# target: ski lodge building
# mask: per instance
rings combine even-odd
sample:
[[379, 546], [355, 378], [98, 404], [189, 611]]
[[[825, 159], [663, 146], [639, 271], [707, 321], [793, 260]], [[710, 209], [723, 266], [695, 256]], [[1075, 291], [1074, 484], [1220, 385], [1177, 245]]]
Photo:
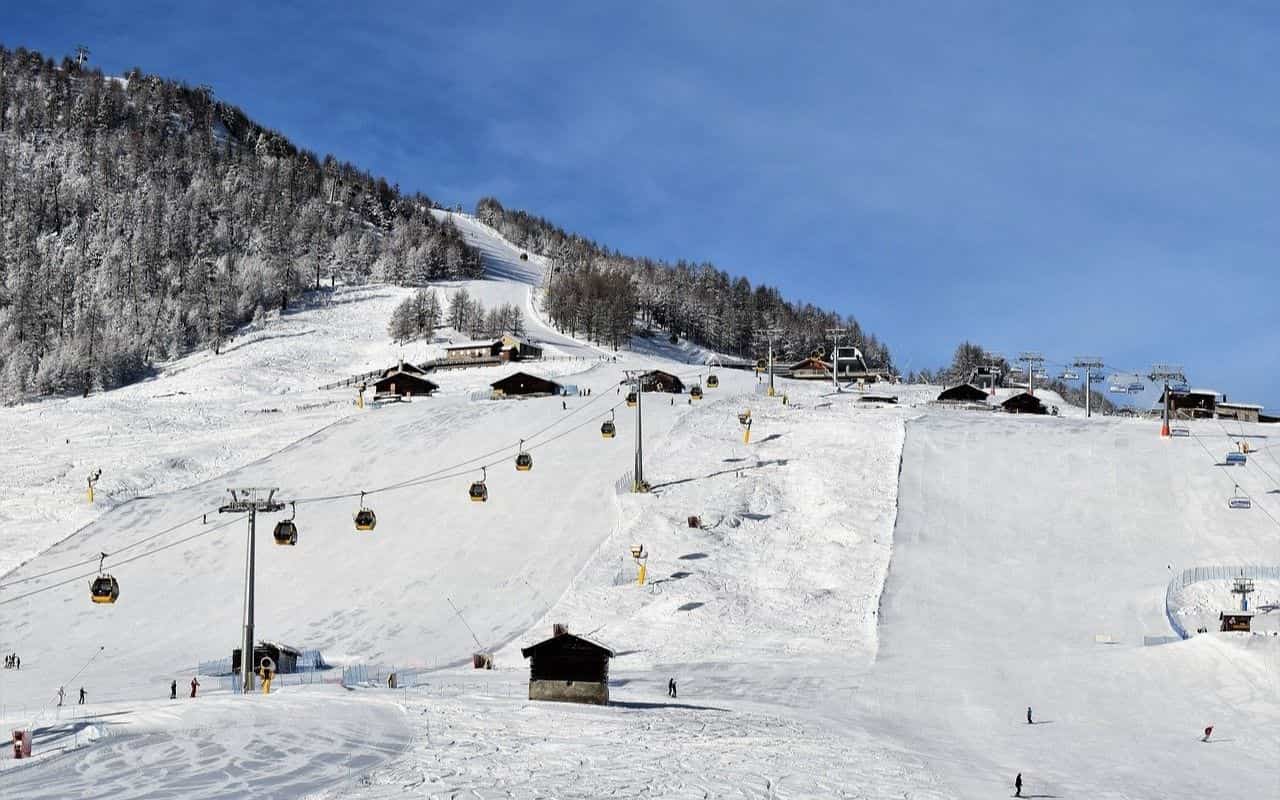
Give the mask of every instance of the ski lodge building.
[[413, 372], [396, 370], [388, 374], [373, 384], [376, 399], [380, 397], [392, 397], [409, 398], [417, 396], [429, 396], [437, 390], [439, 386], [421, 375], [419, 371]]
[[491, 341], [468, 341], [448, 345], [444, 348], [446, 356], [438, 366], [449, 367], [487, 365], [504, 363], [514, 361], [535, 360], [543, 357], [543, 349], [521, 338], [508, 334]]
[[977, 403], [985, 405], [988, 398], [988, 393], [979, 387], [966, 383], [944, 389], [937, 397], [935, 402], [951, 404], [972, 404]]

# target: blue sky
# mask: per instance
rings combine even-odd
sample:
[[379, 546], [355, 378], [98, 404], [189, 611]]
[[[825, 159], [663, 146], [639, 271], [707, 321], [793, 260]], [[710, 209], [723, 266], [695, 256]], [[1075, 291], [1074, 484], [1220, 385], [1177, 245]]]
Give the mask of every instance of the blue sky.
[[116, 74], [132, 67], [214, 87], [216, 94], [312, 150], [331, 153], [440, 201], [468, 205], [487, 193], [632, 254], [701, 260], [859, 319], [892, 345], [899, 368], [937, 367], [965, 337], [1007, 354], [1035, 348], [1056, 359], [1093, 352], [1123, 368], [1147, 368], [1154, 360], [1183, 363], [1193, 381], [1280, 410], [1279, 248], [1280, 10], [1270, 3], [785, 3], [781, 2], [375, 3], [376, 14], [347, 3], [239, 3], [20, 3], [0, 14], [0, 41], [61, 56], [83, 41], [99, 67]]

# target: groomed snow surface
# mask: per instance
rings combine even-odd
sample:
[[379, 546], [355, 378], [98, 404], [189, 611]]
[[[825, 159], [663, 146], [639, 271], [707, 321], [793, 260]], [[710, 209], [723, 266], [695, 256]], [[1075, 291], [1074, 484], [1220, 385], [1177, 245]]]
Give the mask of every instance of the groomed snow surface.
[[[821, 383], [779, 382], [788, 402], [760, 395], [755, 375], [723, 369], [703, 401], [644, 395], [645, 470], [652, 494], [619, 493], [614, 486], [633, 465], [634, 415], [617, 392], [623, 369], [658, 366], [694, 379], [698, 369], [647, 349], [613, 356], [556, 333], [540, 322], [530, 298], [544, 267], [464, 216], [459, 228], [482, 248], [494, 279], [466, 284], [487, 303], [522, 301], [532, 333], [556, 358], [530, 368], [593, 392], [587, 397], [472, 402], [468, 395], [515, 368], [437, 373], [438, 396], [376, 410], [353, 408], [351, 391], [317, 386], [396, 361], [401, 351], [385, 339], [386, 316], [406, 291], [375, 286], [339, 290], [327, 300], [244, 333], [223, 355], [198, 354], [165, 367], [155, 380], [111, 393], [0, 410], [7, 435], [0, 566], [13, 569], [0, 580], [0, 650], [22, 655], [22, 669], [0, 671], [0, 730], [32, 726], [36, 758], [0, 761], [4, 798], [805, 797], [977, 798], [1009, 796], [1021, 771], [1025, 796], [1099, 798], [1278, 796], [1280, 637], [1218, 634], [1144, 648], [1144, 637], [1168, 637], [1165, 586], [1185, 566], [1280, 563], [1279, 499], [1269, 426], [1245, 426], [1259, 452], [1242, 469], [1213, 466], [1232, 440], [1218, 423], [1194, 423], [1193, 438], [1161, 440], [1150, 421], [1028, 417], [932, 408], [930, 388], [896, 387], [901, 405], [877, 407]], [[196, 662], [224, 658], [239, 641], [245, 521], [215, 512], [228, 486], [273, 485], [298, 504], [299, 545], [272, 546], [269, 517], [259, 524], [257, 636], [322, 651], [333, 664], [389, 665], [413, 678], [408, 688], [338, 687], [339, 669], [306, 683], [288, 676], [272, 695], [234, 696], [224, 680], [206, 675], [198, 699], [185, 697]], [[613, 647], [610, 707], [529, 702], [521, 648], [549, 636], [555, 622]], [[92, 606], [85, 577], [100, 552], [150, 556], [111, 568], [123, 590], [116, 606]], [[379, 517], [372, 534], [353, 531], [354, 492], [399, 485], [366, 498]], [[1197, 614], [1221, 600], [1221, 588], [1198, 587], [1178, 600]], [[99, 504], [84, 503], [82, 473], [102, 467]], [[649, 585], [637, 587], [629, 547], [645, 544]], [[469, 503], [465, 490], [488, 467], [489, 503]], [[534, 471], [518, 474], [511, 463], [521, 436], [535, 459]], [[1227, 510], [1235, 482], [1256, 501], [1251, 511]], [[598, 427], [615, 406], [619, 437], [604, 441]], [[494, 652], [494, 671], [470, 669], [477, 648]], [[752, 442], [744, 444], [736, 413], [752, 410]], [[439, 343], [403, 353], [422, 361]], [[82, 684], [90, 702], [72, 706]]]

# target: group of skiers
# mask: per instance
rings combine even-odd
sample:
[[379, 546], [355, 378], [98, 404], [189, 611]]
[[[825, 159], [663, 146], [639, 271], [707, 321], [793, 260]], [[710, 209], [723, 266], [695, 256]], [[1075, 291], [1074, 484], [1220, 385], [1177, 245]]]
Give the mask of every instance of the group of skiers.
[[20, 669], [21, 661], [20, 657], [16, 653], [5, 656], [4, 663], [4, 669]]
[[[1023, 782], [1022, 775], [1019, 771], [1015, 777], [1014, 783], [1015, 793], [1014, 797], [1022, 797], [1022, 793]], [[1203, 733], [1202, 742], [1208, 742], [1213, 730], [1213, 725], [1205, 727]], [[1027, 724], [1034, 724], [1032, 707], [1028, 706], [1026, 710], [1026, 720]]]
[[[197, 690], [201, 684], [196, 677], [192, 677], [190, 684], [190, 698], [195, 698], [197, 695]], [[170, 692], [170, 700], [177, 699], [177, 683], [176, 679], [171, 681]]]
[[[57, 707], [63, 707], [65, 696], [65, 687], [60, 686], [57, 693], [58, 697]], [[79, 694], [78, 705], [84, 705], [88, 696], [84, 687], [80, 687]]]

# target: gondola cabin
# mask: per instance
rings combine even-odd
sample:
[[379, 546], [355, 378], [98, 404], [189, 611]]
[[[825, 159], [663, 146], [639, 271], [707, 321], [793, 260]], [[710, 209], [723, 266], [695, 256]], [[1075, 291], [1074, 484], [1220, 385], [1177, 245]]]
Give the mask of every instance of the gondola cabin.
[[606, 420], [601, 427], [601, 436], [605, 439], [612, 439], [616, 437], [616, 424], [611, 420]]
[[719, 384], [718, 376], [714, 374], [709, 374], [706, 380], [706, 384], [707, 388], [718, 388]]
[[695, 400], [700, 400], [703, 396], [703, 392], [701, 386], [695, 384], [690, 391], [690, 397]]
[[97, 604], [113, 604], [119, 599], [119, 582], [111, 575], [98, 575], [91, 583], [91, 600]]
[[625, 400], [626, 406], [629, 408], [634, 408], [637, 404], [637, 393], [633, 391], [627, 393]]
[[1251, 498], [1239, 496], [1234, 496], [1228, 499], [1228, 508], [1235, 510], [1247, 510], [1252, 508], [1252, 503]]
[[608, 675], [609, 661], [616, 654], [611, 649], [584, 638], [565, 632], [521, 650], [522, 656], [530, 661], [529, 700], [554, 701], [604, 705], [609, 701]]

